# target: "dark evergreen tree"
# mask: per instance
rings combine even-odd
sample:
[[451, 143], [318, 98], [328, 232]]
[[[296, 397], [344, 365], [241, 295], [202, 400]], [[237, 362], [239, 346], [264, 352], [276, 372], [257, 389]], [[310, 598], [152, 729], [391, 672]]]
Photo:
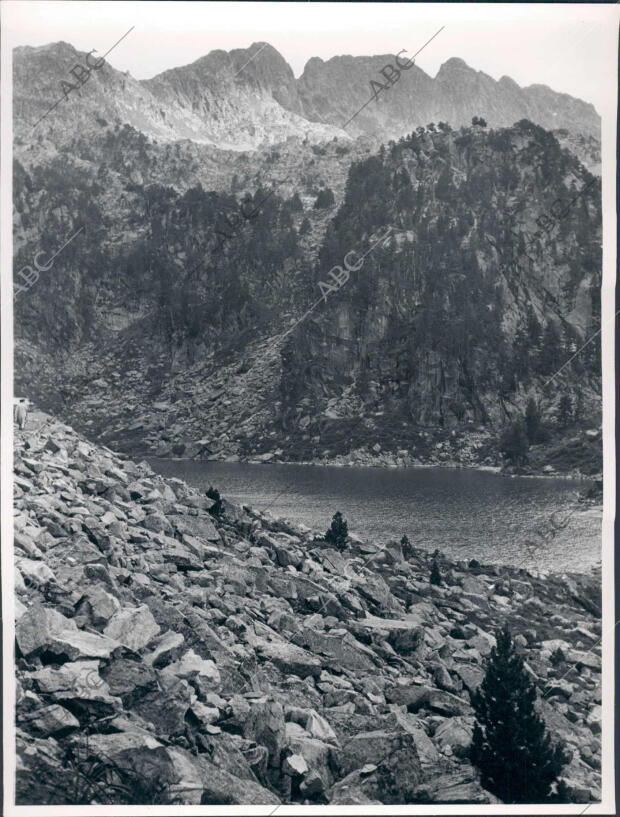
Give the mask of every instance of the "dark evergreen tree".
[[292, 212], [302, 212], [304, 208], [303, 209], [303, 204], [298, 193], [296, 191], [289, 201], [290, 208]]
[[530, 397], [526, 406], [525, 419], [525, 424], [527, 437], [530, 444], [534, 444], [540, 441], [542, 422], [541, 414], [535, 399]]
[[514, 465], [522, 465], [527, 463], [529, 446], [525, 423], [520, 415], [516, 420], [507, 427], [502, 436], [500, 442], [500, 450], [509, 461]]
[[537, 347], [540, 342], [542, 329], [535, 312], [531, 304], [528, 304], [526, 308], [526, 319], [528, 340], [532, 347]]
[[211, 485], [206, 492], [206, 496], [211, 499], [214, 500], [214, 504], [208, 512], [213, 516], [218, 517], [222, 514], [223, 506], [222, 500], [218, 490]]
[[323, 209], [328, 208], [334, 206], [335, 202], [334, 194], [330, 188], [324, 188], [326, 189], [320, 190], [314, 204], [314, 209]]
[[536, 690], [524, 667], [523, 661], [514, 648], [510, 632], [506, 629], [497, 633], [497, 646], [492, 649], [485, 676], [478, 691], [471, 696], [476, 718], [470, 758], [480, 771], [482, 785], [506, 803], [538, 803], [551, 802], [557, 795], [551, 789], [568, 759], [559, 745], [552, 744], [544, 722], [535, 710]]
[[538, 372], [544, 376], [550, 376], [556, 373], [562, 364], [562, 343], [560, 334], [557, 326], [555, 322], [550, 320], [544, 330], [537, 362], [538, 366]]
[[573, 411], [571, 397], [567, 394], [563, 394], [559, 400], [558, 409], [558, 425], [560, 429], [564, 429], [569, 426], [573, 418]]
[[346, 548], [348, 535], [348, 526], [346, 521], [340, 512], [336, 512], [333, 517], [330, 528], [327, 531], [325, 535], [325, 541], [333, 545], [340, 550]]
[[438, 563], [436, 558], [434, 558], [432, 563], [430, 575], [430, 584], [436, 586], [442, 586], [442, 578]]

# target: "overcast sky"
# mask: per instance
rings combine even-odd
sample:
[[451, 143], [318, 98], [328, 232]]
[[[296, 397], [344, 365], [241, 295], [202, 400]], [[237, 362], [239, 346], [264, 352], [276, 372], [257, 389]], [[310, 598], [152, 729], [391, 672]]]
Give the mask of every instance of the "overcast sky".
[[144, 2], [88, 2], [57, 0], [6, 0], [0, 5], [4, 34], [10, 45], [40, 45], [63, 40], [82, 50], [103, 53], [132, 26], [136, 27], [106, 58], [115, 69], [127, 70], [137, 79], [149, 78], [164, 70], [192, 62], [212, 50], [244, 48], [257, 41], [267, 41], [283, 55], [298, 77], [309, 57], [318, 56], [326, 60], [340, 54], [364, 55], [396, 53], [405, 48], [412, 55], [442, 26], [446, 27], [415, 60], [419, 66], [433, 77], [446, 59], [456, 56], [497, 79], [506, 74], [522, 85], [541, 83], [593, 103], [600, 113], [611, 113], [613, 104], [611, 81], [617, 68], [616, 55], [619, 5], [451, 4], [380, 3]]

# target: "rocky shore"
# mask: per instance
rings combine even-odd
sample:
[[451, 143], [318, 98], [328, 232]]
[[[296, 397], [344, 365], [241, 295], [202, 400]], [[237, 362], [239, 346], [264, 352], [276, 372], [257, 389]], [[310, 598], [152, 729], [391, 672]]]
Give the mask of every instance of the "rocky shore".
[[539, 691], [539, 706], [554, 740], [563, 742], [571, 759], [562, 774], [573, 802], [587, 803], [600, 799], [600, 574], [535, 576], [521, 569], [439, 559], [443, 585], [429, 585], [431, 555], [417, 549], [405, 554], [397, 543], [381, 548], [352, 536], [348, 550], [336, 551], [305, 528], [225, 501], [217, 503], [177, 480], [158, 477], [148, 466], [93, 444], [56, 419], [38, 415], [32, 428], [15, 434], [15, 519], [17, 790], [18, 804], [256, 804], [489, 803], [498, 801], [482, 787], [468, 758], [474, 722], [470, 695], [480, 684], [497, 627], [508, 622]]
[[[454, 428], [418, 427], [406, 421], [394, 424], [384, 416], [346, 414], [344, 399], [323, 416], [321, 434], [310, 431], [311, 413], [301, 416], [297, 425], [284, 431], [280, 418], [281, 337], [253, 342], [245, 351], [243, 362], [205, 355], [199, 364], [172, 372], [169, 357], [150, 346], [145, 350], [136, 338], [126, 339], [122, 355], [117, 348], [105, 355], [93, 348], [71, 357], [59, 369], [59, 362], [23, 340], [17, 346], [18, 389], [83, 433], [133, 457], [181, 458], [220, 462], [285, 463], [367, 467], [427, 467], [482, 468], [510, 473], [498, 445], [498, 428], [471, 423]], [[602, 460], [601, 430], [597, 427], [574, 429], [554, 442], [530, 447], [528, 465], [520, 468], [519, 473], [597, 480], [601, 478]]]

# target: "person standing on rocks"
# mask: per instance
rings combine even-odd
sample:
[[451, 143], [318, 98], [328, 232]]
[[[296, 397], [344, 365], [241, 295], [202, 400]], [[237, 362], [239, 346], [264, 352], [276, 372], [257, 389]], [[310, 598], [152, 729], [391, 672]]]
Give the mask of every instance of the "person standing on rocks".
[[17, 424], [19, 429], [22, 430], [25, 428], [28, 411], [28, 402], [26, 398], [20, 398], [14, 405], [14, 420]]

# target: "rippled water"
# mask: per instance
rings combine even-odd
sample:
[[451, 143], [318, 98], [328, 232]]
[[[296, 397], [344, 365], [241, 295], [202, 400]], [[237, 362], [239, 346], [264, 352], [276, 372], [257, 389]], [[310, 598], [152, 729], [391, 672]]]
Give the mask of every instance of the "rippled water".
[[[327, 528], [334, 512], [340, 510], [348, 521], [349, 529], [363, 538], [383, 544], [406, 533], [413, 545], [432, 550], [439, 548], [451, 557], [519, 565], [530, 568], [561, 570], [585, 570], [600, 559], [601, 535], [601, 514], [598, 510], [577, 511], [551, 541], [546, 542], [536, 535], [536, 528], [553, 518], [560, 523], [574, 508], [574, 500], [583, 484], [571, 480], [552, 478], [505, 477], [490, 472], [441, 468], [416, 468], [396, 469], [290, 465], [255, 465], [244, 463], [221, 463], [175, 460], [150, 460], [154, 469], [166, 476], [176, 476], [203, 490], [214, 484], [227, 499], [272, 512], [321, 531]], [[528, 553], [527, 539], [539, 545], [533, 553]]]

